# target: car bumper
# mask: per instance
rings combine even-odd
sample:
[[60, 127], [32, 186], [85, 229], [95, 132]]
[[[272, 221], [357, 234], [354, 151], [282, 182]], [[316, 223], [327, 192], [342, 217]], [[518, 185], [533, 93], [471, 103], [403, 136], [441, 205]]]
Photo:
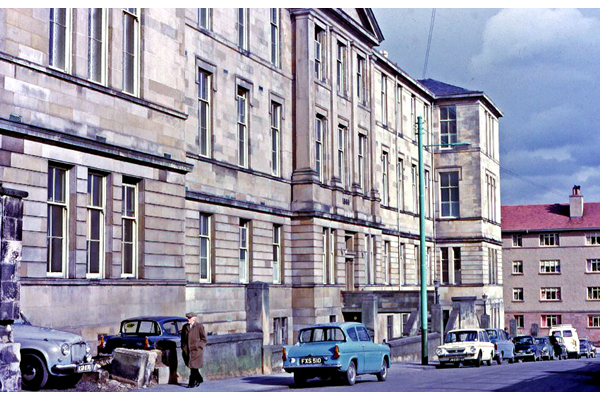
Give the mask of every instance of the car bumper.
[[535, 358], [535, 353], [514, 353], [514, 355], [515, 359], [522, 358]]
[[467, 353], [459, 353], [457, 354], [449, 354], [445, 355], [437, 356], [439, 361], [442, 362], [454, 362], [473, 361], [477, 358], [475, 354]]
[[307, 366], [295, 366], [283, 367], [284, 371], [289, 373], [300, 372], [304, 372], [317, 374], [339, 372], [342, 368], [341, 364], [330, 364], [326, 365], [318, 366], [313, 365]]
[[83, 363], [74, 364], [76, 363], [68, 364], [64, 364], [54, 365], [51, 369], [54, 374], [61, 375], [77, 373], [93, 372], [99, 368], [99, 366], [93, 362]]

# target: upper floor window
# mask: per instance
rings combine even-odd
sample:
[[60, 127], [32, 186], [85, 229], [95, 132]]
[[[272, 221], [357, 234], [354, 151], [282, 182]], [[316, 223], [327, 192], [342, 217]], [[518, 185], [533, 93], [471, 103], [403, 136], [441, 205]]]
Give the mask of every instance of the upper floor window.
[[237, 29], [238, 41], [237, 43], [239, 48], [243, 50], [248, 50], [248, 8], [237, 8]]
[[540, 262], [540, 273], [543, 274], [556, 274], [560, 273], [560, 260], [543, 260], [541, 261]]
[[325, 79], [325, 40], [325, 30], [317, 25], [315, 25], [314, 45], [315, 70], [315, 75], [317, 80], [324, 81]]
[[600, 232], [590, 232], [586, 233], [586, 244], [589, 245], [600, 245]]
[[127, 8], [123, 10], [123, 90], [128, 93], [134, 95], [139, 95], [139, 69], [140, 71], [139, 49], [140, 35], [139, 12], [139, 8]]
[[440, 172], [441, 203], [441, 217], [459, 217], [459, 174], [456, 170], [451, 172]]
[[271, 32], [271, 61], [274, 66], [280, 66], [280, 50], [279, 52], [280, 33], [279, 9], [275, 8], [270, 8]]
[[211, 9], [209, 8], [199, 8], [198, 11], [198, 23], [200, 27], [207, 30], [211, 30]]
[[523, 261], [519, 260], [517, 260], [512, 262], [512, 273], [515, 275], [519, 275], [524, 273], [523, 270]]
[[380, 113], [381, 117], [381, 121], [383, 125], [387, 125], [388, 118], [387, 111], [387, 76], [383, 74], [381, 74], [381, 82], [380, 86], [381, 90], [381, 100], [380, 98], [381, 105], [380, 103], [381, 108]]
[[441, 106], [440, 109], [440, 125], [441, 145], [447, 145], [457, 143], [457, 130], [456, 107], [454, 106]]
[[249, 259], [250, 255], [250, 242], [249, 238], [250, 234], [250, 221], [242, 219], [240, 219], [239, 228], [239, 274], [241, 283], [248, 283], [250, 275], [250, 263]]
[[367, 234], [366, 237], [366, 266], [367, 280], [367, 284], [374, 284], [375, 282], [375, 236]]
[[587, 262], [587, 272], [594, 273], [600, 273], [600, 259], [588, 259]]
[[396, 169], [397, 175], [397, 202], [398, 210], [404, 210], [404, 190], [403, 167], [403, 160], [400, 158], [398, 158], [397, 167], [397, 171]]
[[431, 201], [432, 197], [431, 194], [430, 175], [428, 170], [425, 170], [424, 173], [425, 195], [425, 215], [428, 219], [431, 215]]
[[366, 192], [366, 160], [365, 162], [367, 147], [367, 136], [363, 134], [359, 134], [358, 141], [359, 141], [358, 156], [358, 175], [359, 185], [364, 192]]
[[520, 234], [513, 234], [512, 237], [512, 246], [515, 247], [522, 247], [522, 235]]
[[336, 84], [338, 93], [345, 94], [347, 90], [346, 74], [347, 56], [347, 47], [342, 43], [338, 41], [337, 43], [336, 72]]
[[198, 74], [198, 108], [199, 150], [201, 155], [208, 157], [210, 156], [210, 147], [212, 130], [211, 121], [211, 85], [212, 75], [205, 71], [199, 69]]
[[283, 275], [282, 238], [282, 225], [273, 225], [272, 238], [272, 261], [271, 263], [273, 271], [273, 283], [281, 283]]
[[357, 91], [357, 96], [359, 103], [364, 105], [367, 103], [368, 95], [367, 77], [366, 68], [366, 59], [357, 54], [357, 68], [356, 72], [357, 86], [356, 85]]
[[88, 61], [89, 79], [95, 82], [102, 84], [106, 84], [106, 71], [107, 65], [106, 61], [107, 55], [107, 16], [107, 10], [103, 8], [89, 8], [89, 25], [88, 44], [89, 54]]
[[50, 47], [49, 51], [50, 61], [50, 66], [68, 73], [70, 72], [71, 65], [70, 61], [71, 55], [71, 48], [72, 10], [69, 8], [50, 8]]
[[383, 205], [389, 205], [389, 175], [388, 171], [389, 167], [388, 162], [388, 153], [384, 151], [382, 154], [381, 163], [382, 161], [382, 198], [381, 200]]
[[201, 213], [199, 219], [199, 228], [200, 248], [199, 263], [200, 261], [199, 278], [200, 282], [211, 282], [212, 266], [211, 260], [212, 236], [212, 229], [211, 225], [212, 221], [212, 216], [209, 214]]
[[280, 162], [281, 146], [281, 105], [275, 102], [271, 102], [271, 144], [272, 142], [271, 151], [271, 158], [272, 174], [276, 176], [280, 176], [281, 174], [280, 168], [281, 160]]
[[247, 116], [248, 112], [248, 91], [239, 85], [237, 91], [237, 111], [238, 145], [238, 165], [244, 167], [248, 167], [248, 120]]
[[540, 300], [545, 301], [560, 301], [561, 299], [561, 288], [559, 287], [549, 287], [545, 288], [541, 288], [540, 294], [541, 292]]
[[322, 257], [323, 267], [323, 284], [335, 284], [336, 271], [335, 267], [336, 261], [335, 253], [336, 245], [336, 230], [328, 228], [323, 228], [323, 253]]
[[411, 105], [410, 111], [411, 121], [411, 126], [410, 131], [412, 135], [412, 139], [417, 137], [417, 129], [418, 129], [417, 125], [416, 104], [416, 99], [414, 95], [411, 98], [410, 106]]
[[489, 279], [489, 284], [498, 284], [499, 280], [498, 256], [498, 249], [488, 248], [488, 257]]
[[539, 239], [540, 237], [540, 246], [559, 246], [559, 234], [557, 233], [550, 233], [546, 234], [540, 234]]
[[105, 201], [104, 188], [105, 184], [105, 180], [104, 176], [97, 173], [88, 172], [88, 196], [87, 206], [88, 210], [87, 217], [87, 277], [92, 278], [96, 277], [101, 278], [104, 272], [104, 257]]
[[324, 118], [317, 115], [315, 123], [315, 142], [316, 148], [315, 146], [316, 167], [318, 179], [320, 182], [324, 182], [324, 154], [325, 130], [326, 126]]
[[513, 288], [513, 301], [523, 301], [524, 299], [524, 293], [523, 288]]
[[589, 315], [588, 318], [588, 328], [600, 328], [600, 315]]
[[389, 241], [384, 241], [383, 252], [383, 257], [384, 279], [384, 283], [388, 286], [391, 282], [391, 259], [390, 257], [391, 255], [390, 251], [391, 247], [391, 242]]
[[418, 213], [419, 211], [419, 204], [418, 181], [419, 179], [417, 166], [413, 164], [411, 168], [412, 190], [412, 203], [413, 209], [412, 207], [413, 212]]
[[490, 174], [486, 174], [487, 193], [488, 201], [488, 219], [493, 222], [497, 221], [497, 214], [496, 216], [497, 208], [497, 193], [496, 178]]
[[486, 142], [486, 152], [491, 158], [495, 157], [495, 118], [491, 114], [486, 111], [485, 114], [485, 120]]
[[587, 300], [600, 300], [600, 287], [588, 287], [587, 290]]
[[341, 183], [343, 187], [346, 187], [348, 182], [348, 176], [346, 157], [346, 152], [348, 129], [344, 126], [339, 124], [338, 129], [338, 169]]
[[137, 209], [138, 189], [138, 185], [132, 182], [124, 183], [122, 187], [122, 268], [121, 277], [137, 277], [138, 255], [138, 224], [139, 218]]

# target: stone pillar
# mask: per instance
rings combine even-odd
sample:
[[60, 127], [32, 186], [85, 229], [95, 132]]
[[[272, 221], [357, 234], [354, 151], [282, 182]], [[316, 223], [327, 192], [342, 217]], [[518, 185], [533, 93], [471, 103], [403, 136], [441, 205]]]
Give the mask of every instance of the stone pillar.
[[440, 304], [435, 304], [431, 306], [431, 315], [432, 327], [431, 325], [432, 332], [435, 332], [443, 334], [442, 321], [442, 309]]
[[465, 296], [463, 297], [452, 297], [453, 307], [453, 311], [456, 315], [457, 320], [454, 325], [454, 329], [475, 328], [479, 328], [479, 323], [475, 311], [475, 302], [477, 298], [476, 296]]
[[250, 282], [246, 288], [246, 332], [261, 332], [263, 335], [263, 345], [269, 345], [270, 337], [270, 320], [269, 284], [262, 282]]
[[0, 391], [10, 392], [21, 390], [20, 354], [20, 344], [13, 342], [12, 324], [20, 315], [20, 290], [17, 272], [21, 257], [22, 245], [22, 234], [23, 198], [29, 195], [25, 192], [3, 188], [0, 183]]
[[380, 338], [379, 337], [377, 318], [378, 312], [378, 305], [377, 296], [373, 294], [370, 294], [365, 296], [362, 302], [362, 323], [368, 328], [374, 330], [374, 341], [378, 342]]
[[517, 336], [517, 323], [515, 319], [513, 318], [512, 317], [509, 321], [509, 333], [511, 337], [513, 337]]

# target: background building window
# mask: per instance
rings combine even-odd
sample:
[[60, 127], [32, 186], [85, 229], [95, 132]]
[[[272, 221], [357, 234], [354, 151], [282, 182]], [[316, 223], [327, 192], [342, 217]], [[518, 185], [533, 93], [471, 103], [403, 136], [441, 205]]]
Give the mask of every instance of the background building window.
[[210, 146], [212, 130], [211, 127], [211, 81], [212, 75], [202, 70], [199, 70], [198, 75], [198, 111], [199, 145], [200, 155], [208, 157], [210, 156]]
[[284, 345], [288, 344], [287, 335], [288, 337], [288, 321], [287, 317], [280, 317], [278, 318], [274, 318], [273, 339], [273, 345]]
[[600, 259], [588, 259], [587, 262], [587, 272], [592, 273], [596, 273], [600, 272]]
[[519, 329], [523, 329], [524, 327], [524, 316], [522, 315], [514, 315], [514, 318], [516, 322], [516, 327]]
[[387, 126], [388, 117], [387, 112], [387, 77], [383, 74], [381, 74], [381, 111], [380, 109], [381, 117], [381, 121], [384, 126]]
[[513, 301], [524, 301], [524, 293], [523, 288], [513, 288]]
[[102, 278], [104, 270], [104, 240], [105, 218], [105, 197], [104, 193], [105, 181], [104, 176], [96, 173], [89, 172], [88, 177], [87, 206], [88, 210], [87, 215], [87, 222], [88, 226], [87, 233], [87, 278], [95, 277]]
[[555, 325], [561, 324], [561, 315], [541, 315], [541, 327], [544, 328], [550, 328]]
[[389, 241], [384, 241], [383, 257], [384, 279], [384, 283], [387, 285], [391, 284], [391, 260], [390, 256], [391, 242]]
[[283, 270], [282, 243], [282, 225], [274, 225], [272, 235], [272, 259], [273, 279], [273, 283], [277, 284], [282, 283]]
[[250, 244], [249, 240], [250, 234], [250, 221], [242, 219], [240, 219], [239, 228], [239, 267], [240, 283], [248, 283], [250, 278], [250, 266], [249, 262], [250, 252]]
[[270, 8], [271, 32], [271, 61], [273, 65], [277, 67], [280, 65], [279, 44], [280, 40], [279, 15], [279, 9], [275, 8]]
[[366, 169], [365, 171], [366, 163], [365, 159], [367, 148], [367, 136], [363, 134], [359, 134], [358, 164], [358, 175], [359, 185], [365, 194], [367, 190], [366, 185]]
[[586, 244], [589, 245], [600, 245], [600, 232], [590, 232], [586, 233]]
[[459, 177], [457, 171], [450, 172], [440, 172], [441, 202], [441, 217], [459, 217]]
[[315, 53], [314, 57], [315, 59], [315, 76], [317, 80], [321, 81], [325, 81], [325, 30], [315, 24], [314, 49]]
[[444, 145], [448, 145], [453, 144], [458, 142], [457, 135], [457, 129], [456, 106], [444, 106], [440, 108], [440, 122], [441, 144]]
[[138, 240], [137, 227], [138, 223], [137, 202], [138, 197], [137, 192], [137, 184], [129, 183], [123, 183], [122, 190], [122, 277], [137, 277], [137, 252]]
[[600, 300], [600, 287], [588, 287], [587, 290], [588, 294], [587, 296], [587, 300]]
[[248, 10], [245, 8], [237, 8], [237, 23], [238, 47], [244, 50], [248, 50]]
[[280, 166], [281, 164], [280, 158], [281, 150], [281, 105], [272, 101], [271, 106], [271, 141], [272, 145], [271, 152], [271, 160], [272, 174], [275, 176], [281, 176]]
[[209, 30], [211, 29], [211, 22], [210, 17], [211, 17], [210, 13], [211, 9], [209, 8], [199, 8], [198, 11], [198, 18], [199, 26], [204, 29]]
[[70, 69], [71, 43], [71, 9], [65, 8], [50, 8], [50, 47], [49, 51], [50, 59], [50, 66], [68, 73]]
[[66, 275], [67, 263], [67, 240], [68, 218], [68, 170], [55, 166], [50, 165], [48, 171], [48, 198], [47, 207], [48, 216], [47, 229], [47, 275], [52, 276], [63, 277]]
[[453, 253], [454, 275], [454, 284], [459, 285], [462, 283], [462, 277], [461, 252], [461, 248], [459, 247], [455, 247], [453, 248]]
[[591, 328], [600, 328], [600, 315], [589, 315], [588, 318], [588, 327]]
[[211, 223], [212, 218], [210, 214], [201, 213], [199, 219], [200, 254], [200, 263], [199, 280], [202, 282], [210, 282], [212, 273], [211, 252], [212, 239], [211, 241], [212, 231]]
[[382, 161], [382, 200], [381, 198], [382, 205], [389, 205], [389, 172], [388, 174], [389, 167], [388, 158], [388, 153], [384, 151], [382, 154], [381, 163]]
[[242, 167], [248, 167], [248, 117], [247, 119], [248, 111], [248, 91], [240, 86], [237, 87], [237, 117], [238, 139], [238, 165]]
[[89, 56], [88, 60], [89, 78], [93, 81], [102, 84], [106, 84], [106, 67], [107, 45], [107, 20], [106, 16], [107, 10], [102, 8], [89, 8], [89, 31], [88, 40]]
[[561, 299], [561, 288], [557, 287], [551, 287], [549, 288], [541, 288], [541, 293], [540, 300], [545, 301], [560, 301]]
[[557, 233], [551, 233], [547, 234], [540, 234], [540, 246], [559, 246], [559, 234]]
[[366, 105], [367, 101], [367, 82], [366, 65], [366, 59], [360, 56], [357, 56], [357, 96], [360, 104]]
[[323, 152], [324, 152], [325, 136], [326, 132], [325, 131], [325, 121], [323, 117], [317, 116], [315, 128], [316, 132], [315, 144], [316, 146], [315, 151], [316, 149], [315, 157], [316, 155], [316, 167], [318, 179], [320, 182], [324, 182], [324, 160], [325, 158]]
[[515, 247], [522, 247], [522, 235], [518, 234], [514, 234], [513, 236], [512, 234], [512, 246]]
[[543, 274], [557, 274], [561, 272], [560, 265], [560, 260], [544, 260], [540, 261], [540, 273]]
[[375, 239], [374, 235], [366, 235], [366, 264], [367, 280], [367, 284], [374, 284], [375, 280], [375, 259], [374, 255], [375, 243]]
[[517, 274], [523, 274], [523, 261], [519, 260], [517, 261], [513, 261], [512, 264], [512, 273], [516, 275]]
[[397, 205], [399, 211], [404, 209], [404, 190], [403, 167], [403, 160], [399, 157], [397, 164]]
[[344, 126], [339, 124], [338, 129], [338, 169], [341, 183], [342, 187], [346, 187], [348, 182], [348, 176], [346, 157], [347, 135], [348, 129]]
[[139, 8], [127, 8], [123, 10], [123, 21], [124, 25], [123, 32], [123, 90], [127, 93], [134, 95], [138, 95], [139, 91], [139, 40], [140, 42], [139, 12]]
[[345, 94], [347, 90], [346, 75], [346, 67], [347, 49], [345, 45], [341, 42], [337, 42], [337, 58], [336, 63], [337, 67], [336, 72], [336, 84], [338, 93]]

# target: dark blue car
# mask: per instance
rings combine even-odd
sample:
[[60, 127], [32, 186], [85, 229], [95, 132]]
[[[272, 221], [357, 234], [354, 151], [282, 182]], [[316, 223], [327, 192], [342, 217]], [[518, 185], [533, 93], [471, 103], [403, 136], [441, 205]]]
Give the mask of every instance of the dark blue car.
[[181, 329], [187, 321], [185, 318], [174, 316], [145, 316], [122, 320], [119, 334], [104, 337], [99, 348], [99, 353], [104, 354], [111, 354], [115, 348], [142, 349], [149, 349], [156, 348], [163, 349], [180, 348], [180, 341]]

